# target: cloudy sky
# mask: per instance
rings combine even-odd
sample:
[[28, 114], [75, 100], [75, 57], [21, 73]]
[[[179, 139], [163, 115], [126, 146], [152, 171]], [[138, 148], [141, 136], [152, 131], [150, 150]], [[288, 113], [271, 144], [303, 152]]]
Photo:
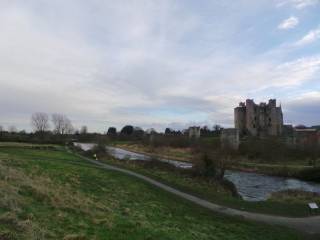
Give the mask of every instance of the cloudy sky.
[[161, 130], [168, 126], [179, 128], [193, 124], [200, 124], [233, 126], [233, 108], [247, 98], [253, 98], [258, 102], [276, 98], [282, 105], [286, 122], [294, 124], [302, 123], [307, 125], [320, 124], [320, 0], [314, 0], [177, 0], [37, 0], [0, 0], [0, 125], [6, 127], [14, 125], [21, 129], [30, 130], [30, 115], [34, 112], [63, 113], [71, 118], [75, 126], [87, 125], [91, 131], [104, 131], [110, 126], [119, 127], [128, 123], [146, 128], [153, 127]]

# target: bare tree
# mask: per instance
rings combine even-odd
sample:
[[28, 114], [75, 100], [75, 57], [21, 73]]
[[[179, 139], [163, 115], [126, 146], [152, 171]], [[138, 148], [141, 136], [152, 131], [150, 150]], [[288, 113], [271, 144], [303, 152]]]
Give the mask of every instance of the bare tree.
[[61, 134], [70, 134], [74, 133], [74, 128], [72, 124], [70, 119], [66, 117], [65, 118], [65, 119], [63, 127], [63, 133]]
[[0, 136], [4, 135], [3, 134], [4, 129], [3, 126], [0, 125]]
[[68, 117], [62, 114], [59, 114], [55, 113], [57, 114], [52, 114], [52, 122], [54, 126], [54, 132], [57, 134], [62, 134], [60, 135], [69, 134], [73, 133], [74, 129], [70, 120]]
[[47, 114], [45, 113], [37, 112], [39, 113], [33, 113], [31, 117], [31, 123], [33, 128], [35, 132], [39, 132], [42, 133], [48, 130], [49, 128], [49, 118]]

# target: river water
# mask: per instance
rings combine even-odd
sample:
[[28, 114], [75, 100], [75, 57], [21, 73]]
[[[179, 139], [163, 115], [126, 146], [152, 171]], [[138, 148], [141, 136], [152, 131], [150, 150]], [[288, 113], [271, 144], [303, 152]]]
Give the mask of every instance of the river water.
[[[236, 187], [238, 192], [243, 199], [247, 201], [263, 201], [267, 199], [274, 192], [286, 190], [290, 190], [294, 189], [312, 192], [320, 193], [320, 184], [298, 180], [299, 179], [270, 176], [256, 173], [250, 173], [238, 171], [231, 171], [227, 170], [225, 174], [225, 178], [233, 183]], [[107, 148], [112, 156], [123, 161], [124, 159], [133, 161], [138, 160], [142, 160], [147, 161], [151, 159], [151, 157], [143, 154], [136, 153], [115, 147], [107, 146]], [[187, 169], [192, 167], [192, 163], [178, 161], [167, 159], [159, 159], [160, 161], [169, 163], [177, 167]], [[89, 143], [75, 143], [75, 145], [80, 147], [86, 151], [91, 149], [94, 145]]]

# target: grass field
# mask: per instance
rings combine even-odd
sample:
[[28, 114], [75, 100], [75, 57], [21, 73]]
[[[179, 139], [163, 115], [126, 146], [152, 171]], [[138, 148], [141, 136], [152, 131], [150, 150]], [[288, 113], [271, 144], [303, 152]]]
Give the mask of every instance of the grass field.
[[37, 149], [20, 146], [0, 146], [0, 239], [121, 239], [125, 240], [144, 239], [247, 239], [272, 239], [283, 240], [305, 239], [307, 238], [291, 230], [248, 222], [243, 220], [218, 215], [177, 198], [172, 195], [157, 189], [134, 178], [123, 175], [119, 173], [99, 169], [85, 162], [62, 148], [52, 149]]
[[126, 168], [158, 180], [181, 190], [218, 204], [245, 211], [256, 212], [274, 215], [294, 217], [298, 217], [311, 216], [307, 204], [310, 202], [316, 202], [320, 204], [320, 195], [307, 194], [303, 197], [301, 192], [299, 198], [295, 195], [283, 193], [281, 194], [281, 198], [273, 198], [267, 201], [255, 202], [249, 202], [233, 196], [231, 191], [214, 181], [208, 181], [207, 179], [199, 177], [194, 177], [190, 174], [186, 173], [182, 170], [176, 169], [172, 167], [171, 168], [156, 164], [153, 165], [148, 163], [132, 161], [124, 161], [112, 159], [102, 159], [103, 161]]

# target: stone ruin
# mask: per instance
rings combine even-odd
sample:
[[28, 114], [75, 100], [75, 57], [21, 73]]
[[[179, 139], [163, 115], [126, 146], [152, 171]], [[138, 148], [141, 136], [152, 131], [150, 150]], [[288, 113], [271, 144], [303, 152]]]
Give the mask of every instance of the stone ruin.
[[245, 135], [261, 137], [270, 136], [281, 136], [283, 129], [283, 115], [281, 106], [276, 106], [276, 99], [270, 99], [268, 103], [255, 104], [252, 99], [247, 99], [245, 103], [241, 102], [238, 107], [234, 108], [234, 116], [235, 128], [239, 130], [240, 136], [245, 136]]
[[194, 126], [193, 127], [189, 127], [188, 132], [190, 140], [191, 139], [199, 139], [201, 135], [200, 127]]

